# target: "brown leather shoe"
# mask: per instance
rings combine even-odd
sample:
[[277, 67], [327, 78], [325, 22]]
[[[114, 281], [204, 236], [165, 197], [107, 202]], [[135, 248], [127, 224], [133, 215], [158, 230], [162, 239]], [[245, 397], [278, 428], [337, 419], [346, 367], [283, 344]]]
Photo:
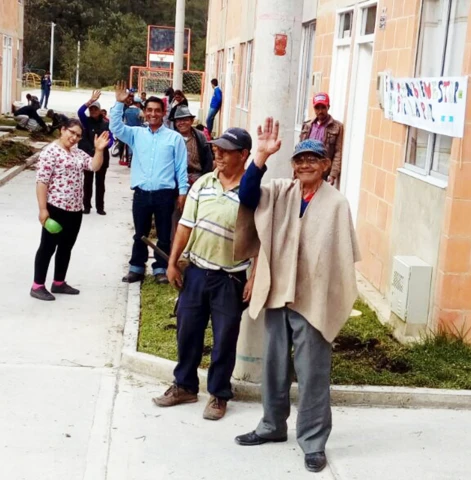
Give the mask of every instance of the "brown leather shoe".
[[209, 400], [205, 408], [203, 415], [203, 419], [214, 420], [218, 420], [224, 417], [227, 407], [227, 401], [211, 395]]
[[151, 399], [157, 406], [164, 407], [168, 407], [186, 403], [193, 403], [198, 401], [197, 394], [189, 392], [173, 384], [162, 396]]

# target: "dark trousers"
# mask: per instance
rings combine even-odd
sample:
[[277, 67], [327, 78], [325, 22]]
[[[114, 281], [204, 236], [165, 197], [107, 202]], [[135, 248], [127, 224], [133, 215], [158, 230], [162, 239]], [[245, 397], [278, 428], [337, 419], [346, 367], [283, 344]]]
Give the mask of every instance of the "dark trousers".
[[236, 349], [242, 313], [245, 306], [242, 301], [243, 291], [246, 281], [246, 273], [242, 272], [229, 274], [221, 270], [217, 271], [207, 270], [191, 265], [185, 271], [184, 285], [178, 300], [177, 323], [178, 363], [174, 371], [175, 384], [189, 391], [197, 393], [199, 389], [199, 382], [197, 370], [201, 361], [203, 352], [205, 331], [211, 315], [213, 338], [213, 346], [211, 356], [211, 363], [208, 373], [208, 391], [216, 397], [227, 400], [233, 397], [230, 379], [232, 375], [236, 359]]
[[320, 332], [316, 329], [300, 314], [286, 307], [277, 309], [267, 309], [265, 313], [265, 333], [262, 388], [263, 416], [255, 432], [263, 438], [274, 439], [287, 435], [287, 420], [290, 414], [290, 388], [292, 381], [292, 351], [294, 346], [294, 365], [298, 382], [298, 410], [296, 430], [298, 442], [304, 453], [311, 453], [324, 451], [332, 426], [330, 399], [331, 344], [325, 340]]
[[[157, 246], [166, 253], [170, 254], [172, 223], [172, 216], [175, 206], [175, 202], [177, 194], [175, 190], [171, 189], [166, 189], [154, 191], [145, 191], [139, 188], [134, 189], [133, 206], [133, 217], [135, 230], [134, 241], [130, 263], [130, 271], [137, 273], [144, 273], [146, 263], [148, 259], [148, 247], [142, 242], [141, 237], [149, 235], [152, 224], [152, 217], [154, 217], [158, 240]], [[167, 266], [167, 262], [156, 254], [154, 254], [155, 261], [152, 265], [154, 275], [161, 273], [165, 273]]]
[[96, 172], [88, 171], [84, 171], [84, 197], [83, 201], [85, 209], [91, 209], [91, 202], [93, 191], [93, 181], [95, 177], [95, 205], [98, 212], [104, 210], [105, 181], [107, 168], [102, 168]]
[[55, 264], [54, 280], [59, 282], [65, 280], [70, 260], [72, 249], [76, 241], [81, 226], [82, 218], [82, 211], [76, 212], [69, 212], [58, 208], [48, 204], [47, 207], [50, 218], [58, 222], [62, 227], [62, 232], [55, 234], [50, 234], [43, 226], [42, 230], [40, 246], [36, 254], [35, 261], [34, 282], [41, 285], [45, 283], [48, 269], [52, 256], [56, 251]]

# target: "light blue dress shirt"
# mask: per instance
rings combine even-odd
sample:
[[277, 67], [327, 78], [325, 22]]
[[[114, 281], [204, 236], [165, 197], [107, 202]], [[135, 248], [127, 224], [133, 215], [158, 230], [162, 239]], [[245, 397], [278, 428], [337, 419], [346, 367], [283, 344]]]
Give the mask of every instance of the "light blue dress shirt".
[[124, 107], [123, 103], [117, 101], [110, 111], [110, 129], [114, 136], [130, 146], [133, 152], [131, 167], [131, 188], [139, 188], [146, 191], [178, 188], [179, 195], [186, 195], [189, 187], [187, 169], [187, 149], [183, 137], [177, 132], [162, 126], [154, 132], [148, 127], [131, 127], [124, 124], [122, 120]]

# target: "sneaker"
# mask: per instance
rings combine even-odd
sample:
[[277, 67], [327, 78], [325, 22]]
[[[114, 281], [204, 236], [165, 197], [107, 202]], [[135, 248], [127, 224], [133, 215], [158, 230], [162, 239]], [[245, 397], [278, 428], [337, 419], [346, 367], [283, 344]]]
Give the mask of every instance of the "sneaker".
[[37, 289], [35, 289], [31, 288], [30, 293], [31, 297], [41, 300], [46, 301], [53, 301], [56, 299], [55, 298], [44, 286]]
[[54, 282], [51, 287], [51, 291], [52, 293], [61, 294], [73, 295], [77, 295], [81, 292], [77, 289], [72, 287], [65, 282], [64, 282], [60, 285], [56, 285]]
[[206, 406], [203, 414], [203, 418], [209, 420], [219, 420], [224, 417], [227, 407], [227, 400], [222, 399], [211, 395], [209, 400]]
[[154, 398], [153, 399], [154, 404], [161, 407], [168, 407], [188, 403], [194, 403], [198, 401], [197, 394], [188, 391], [176, 385], [172, 385], [162, 396]]
[[155, 283], [160, 284], [169, 284], [169, 281], [166, 275], [164, 274], [156, 274], [155, 276], [154, 274]]
[[105, 216], [103, 215], [106, 215], [106, 212], [103, 210], [97, 210], [97, 214]]

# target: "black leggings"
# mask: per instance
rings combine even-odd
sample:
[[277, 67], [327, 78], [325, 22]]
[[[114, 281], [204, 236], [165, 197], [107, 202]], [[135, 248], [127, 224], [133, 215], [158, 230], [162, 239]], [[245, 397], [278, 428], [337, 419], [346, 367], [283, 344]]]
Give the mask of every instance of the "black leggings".
[[62, 232], [55, 234], [50, 234], [43, 226], [40, 245], [35, 258], [35, 263], [34, 282], [40, 285], [44, 285], [46, 280], [49, 264], [53, 254], [56, 252], [55, 261], [55, 265], [54, 280], [60, 282], [65, 280], [70, 260], [72, 250], [80, 230], [82, 219], [82, 211], [74, 212], [69, 212], [49, 204], [47, 206], [50, 218], [58, 222], [62, 227]]

